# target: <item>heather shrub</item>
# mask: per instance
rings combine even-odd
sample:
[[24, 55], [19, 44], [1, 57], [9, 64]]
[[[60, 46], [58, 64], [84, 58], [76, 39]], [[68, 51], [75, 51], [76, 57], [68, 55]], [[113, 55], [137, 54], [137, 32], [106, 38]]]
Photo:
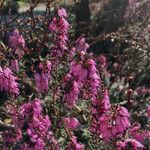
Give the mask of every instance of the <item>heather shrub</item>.
[[53, 3], [47, 2], [45, 11], [42, 16], [34, 14], [34, 9], [39, 2], [30, 3], [30, 9], [26, 12], [16, 19], [8, 17], [6, 22], [1, 18], [2, 22], [0, 30], [0, 106], [2, 114], [0, 119], [1, 143], [1, 149], [6, 150], [57, 150], [61, 149], [74, 150], [97, 150], [101, 149], [107, 150], [111, 149], [122, 150], [126, 150], [130, 149], [137, 150], [139, 149], [143, 150], [149, 148], [150, 131], [149, 130], [150, 108], [149, 102], [150, 90], [147, 86], [134, 86], [134, 80], [136, 73], [133, 68], [133, 73], [128, 74], [125, 70], [128, 66], [131, 68], [130, 61], [119, 61], [113, 62], [111, 57], [113, 53], [107, 54], [98, 54], [90, 50], [91, 45], [87, 43], [88, 37], [81, 36], [76, 39], [74, 37], [71, 23], [69, 20], [70, 14], [63, 8], [59, 6], [56, 10], [51, 9]]

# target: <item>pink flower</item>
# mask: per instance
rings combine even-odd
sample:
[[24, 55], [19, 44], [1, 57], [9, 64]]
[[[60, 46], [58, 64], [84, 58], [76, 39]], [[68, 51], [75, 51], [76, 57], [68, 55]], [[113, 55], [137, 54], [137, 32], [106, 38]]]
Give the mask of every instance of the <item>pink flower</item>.
[[57, 32], [55, 31], [59, 30], [57, 28], [57, 24], [56, 26], [57, 21], [55, 17], [54, 17], [52, 21], [49, 26], [49, 30]]
[[58, 10], [58, 16], [61, 17], [67, 18], [68, 16], [68, 15], [65, 9], [63, 8], [62, 8]]
[[74, 104], [75, 106], [77, 99], [78, 101], [78, 96], [80, 92], [86, 77], [87, 77], [87, 71], [86, 69], [81, 66], [83, 65], [76, 63], [78, 62], [72, 61], [70, 65], [70, 69], [69, 73], [65, 76], [65, 80], [63, 84], [63, 86], [65, 93], [63, 98], [66, 103], [67, 103], [67, 107], [70, 108], [74, 107]]
[[121, 141], [117, 142], [116, 146], [118, 147], [115, 149], [119, 150], [126, 149], [130, 149], [128, 148], [135, 150], [140, 150], [138, 149], [143, 150], [144, 148], [144, 146], [139, 142], [134, 139], [128, 139], [124, 141]]
[[67, 49], [68, 35], [69, 24], [67, 20], [66, 21], [67, 14], [64, 8], [58, 10], [58, 18], [54, 17], [52, 21], [49, 26], [49, 30], [53, 33], [54, 37], [53, 35], [53, 44], [51, 48], [51, 58], [52, 56], [55, 62], [53, 63], [56, 63], [56, 61], [55, 61], [57, 57], [62, 57], [64, 53]]
[[147, 139], [150, 139], [150, 131], [146, 130], [142, 130], [141, 127], [142, 126], [138, 123], [134, 123], [129, 131], [129, 132], [131, 136], [132, 137], [136, 140], [140, 142], [141, 143], [145, 143], [143, 142]]
[[150, 119], [150, 104], [147, 108], [147, 118]]
[[66, 41], [66, 35], [64, 34], [67, 34], [67, 31], [69, 27], [69, 24], [65, 18], [62, 18], [56, 19], [55, 16], [49, 26], [49, 29], [52, 31], [57, 32], [55, 33], [59, 34], [60, 38], [61, 36], [63, 41], [63, 37]]
[[103, 97], [102, 100], [97, 99], [96, 97], [92, 99], [92, 105], [93, 105], [92, 109], [92, 113], [96, 115], [98, 119], [102, 114], [103, 114], [108, 111], [111, 107], [110, 101], [109, 94], [107, 89], [105, 89], [103, 93]]
[[119, 134], [123, 134], [126, 129], [130, 127], [130, 116], [126, 108], [118, 106], [117, 109], [114, 110], [114, 112], [109, 112], [108, 114], [108, 112], [102, 115], [99, 119], [99, 130], [102, 135], [102, 138], [107, 142], [112, 138], [116, 137]]
[[20, 47], [25, 47], [25, 41], [23, 37], [21, 36], [23, 35], [20, 35], [18, 30], [16, 28], [11, 34], [9, 38], [9, 43], [12, 48], [16, 49]]
[[37, 70], [34, 74], [35, 80], [35, 84], [36, 88], [40, 93], [44, 93], [48, 91], [49, 85], [50, 76], [51, 68], [51, 62], [47, 61], [43, 64], [41, 63], [39, 63], [39, 66], [40, 72], [37, 68]]
[[77, 142], [77, 139], [74, 135], [73, 137], [72, 135], [71, 140], [68, 144], [67, 149], [69, 150], [73, 149], [71, 150], [83, 150], [84, 149], [84, 145]]
[[89, 47], [90, 46], [86, 43], [85, 38], [81, 37], [77, 39], [76, 44], [76, 48], [78, 51], [82, 51], [86, 52]]
[[19, 94], [19, 92], [18, 83], [15, 81], [18, 80], [18, 78], [14, 76], [13, 72], [9, 69], [10, 68], [4, 67], [3, 70], [0, 66], [0, 91], [5, 91], [14, 96], [20, 95]]
[[94, 60], [93, 59], [89, 59], [87, 62], [89, 66], [88, 72], [89, 76], [89, 84], [91, 93], [91, 97], [93, 98], [98, 94], [98, 90], [100, 87], [101, 82], [100, 78], [98, 74], [98, 70], [96, 68], [96, 64]]
[[18, 60], [16, 58], [15, 60], [11, 60], [10, 65], [12, 71], [17, 72], [19, 71], [19, 67]]
[[[42, 107], [41, 100], [36, 98], [32, 102], [26, 103], [25, 103], [19, 107], [16, 107], [12, 113], [12, 119], [15, 129], [15, 137], [14, 135], [14, 131], [5, 132], [3, 136], [3, 140], [6, 147], [10, 144], [18, 147], [18, 149], [25, 150], [44, 150], [46, 147], [47, 143], [51, 143], [51, 146], [56, 147], [58, 144], [55, 139], [52, 132], [49, 130], [51, 126], [51, 122], [48, 116], [44, 116], [42, 112]], [[27, 143], [26, 140], [26, 138], [25, 140], [23, 135], [27, 135], [28, 139]], [[17, 144], [20, 143], [21, 141], [21, 144]], [[57, 150], [59, 148], [56, 148], [56, 149]]]
[[64, 123], [66, 124], [67, 128], [73, 129], [77, 128], [80, 124], [78, 120], [75, 118], [64, 118]]
[[108, 111], [109, 110], [111, 106], [110, 101], [108, 90], [106, 89], [104, 92], [103, 103], [104, 101], [104, 107], [105, 111]]

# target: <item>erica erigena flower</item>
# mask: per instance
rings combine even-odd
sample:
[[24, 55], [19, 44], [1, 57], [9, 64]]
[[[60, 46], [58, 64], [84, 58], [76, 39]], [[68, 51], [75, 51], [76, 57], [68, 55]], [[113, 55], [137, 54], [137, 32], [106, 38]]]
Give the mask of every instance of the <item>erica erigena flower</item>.
[[16, 28], [10, 35], [9, 40], [10, 47], [13, 47], [11, 48], [16, 49], [20, 47], [25, 47], [25, 41], [22, 35], [21, 36], [19, 32]]
[[128, 139], [124, 141], [121, 141], [117, 142], [116, 146], [116, 150], [132, 149], [135, 150], [143, 150], [144, 148], [144, 146], [139, 142], [134, 139]]
[[130, 136], [134, 139], [138, 141], [143, 144], [144, 143], [146, 139], [150, 139], [150, 131], [145, 129], [145, 130], [140, 127], [142, 126], [138, 123], [134, 123], [131, 127], [129, 131]]
[[[5, 132], [3, 136], [4, 138], [4, 143], [5, 147], [9, 147], [10, 144], [15, 146], [17, 145], [19, 149], [24, 150], [43, 150], [45, 149], [47, 144], [51, 142], [51, 146], [55, 145], [57, 148], [57, 142], [54, 137], [52, 132], [50, 131], [51, 123], [51, 122], [48, 116], [44, 116], [42, 112], [42, 107], [41, 100], [36, 98], [35, 97], [34, 101], [27, 103], [25, 103], [18, 108], [16, 108], [16, 110], [12, 112], [12, 121], [14, 125], [16, 135], [14, 137], [14, 131]], [[21, 143], [21, 144], [18, 143], [22, 142]]]
[[65, 79], [63, 86], [65, 93], [63, 98], [66, 103], [67, 103], [67, 107], [70, 108], [74, 107], [74, 105], [75, 105], [82, 87], [84, 81], [87, 75], [87, 70], [82, 67], [82, 65], [74, 61], [72, 61], [70, 66], [70, 70], [68, 74], [66, 75], [64, 79]]
[[13, 72], [7, 67], [5, 67], [2, 69], [1, 65], [0, 67], [0, 90], [1, 92], [5, 91], [14, 96], [20, 95], [19, 94], [19, 90], [18, 83], [16, 81], [19, 79], [15, 76], [14, 76]]
[[67, 150], [83, 150], [84, 149], [84, 145], [80, 143], [77, 142], [77, 137], [73, 136], [71, 137], [71, 141], [68, 143]]
[[76, 49], [81, 52], [82, 51], [86, 52], [89, 47], [89, 46], [86, 42], [84, 37], [81, 37], [77, 39], [76, 44]]
[[76, 128], [80, 125], [79, 121], [75, 118], [64, 118], [64, 120], [63, 120], [67, 128], [71, 129], [75, 129]]
[[93, 59], [89, 59], [87, 62], [89, 66], [88, 71], [89, 82], [89, 86], [91, 94], [91, 97], [94, 98], [95, 98], [95, 97], [98, 93], [98, 91], [100, 87], [101, 81], [100, 83], [100, 78], [98, 74], [98, 70], [97, 70], [95, 61]]
[[69, 24], [67, 20], [66, 21], [67, 17], [67, 14], [64, 8], [58, 10], [58, 15], [57, 19], [55, 16], [52, 20], [52, 21], [49, 26], [49, 30], [53, 33], [53, 44], [51, 48], [51, 58], [52, 56], [55, 60], [57, 57], [61, 57], [63, 56], [65, 51], [67, 50], [68, 34]]
[[35, 84], [37, 91], [41, 92], [39, 93], [44, 93], [48, 91], [49, 85], [50, 76], [51, 68], [51, 62], [47, 61], [47, 62], [43, 64], [41, 63], [39, 64], [39, 68], [34, 74], [35, 80]]
[[108, 141], [112, 138], [113, 138], [119, 134], [125, 133], [124, 132], [125, 130], [130, 127], [130, 116], [128, 110], [126, 108], [119, 106], [113, 111], [115, 112], [109, 112], [108, 114], [108, 112], [102, 115], [99, 119], [99, 128], [101, 135], [102, 133], [102, 139], [103, 137], [104, 141]]
[[10, 65], [12, 71], [17, 72], [19, 71], [19, 64], [17, 59], [13, 59], [15, 60], [11, 60]]

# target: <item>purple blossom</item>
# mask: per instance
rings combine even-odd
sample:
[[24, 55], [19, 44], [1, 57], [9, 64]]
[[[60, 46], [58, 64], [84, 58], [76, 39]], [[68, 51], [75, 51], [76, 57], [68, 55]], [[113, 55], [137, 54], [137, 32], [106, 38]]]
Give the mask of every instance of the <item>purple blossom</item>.
[[5, 91], [14, 96], [18, 96], [19, 94], [19, 92], [18, 83], [15, 81], [18, 80], [18, 78], [14, 76], [13, 72], [9, 69], [10, 68], [4, 67], [3, 70], [0, 66], [0, 90], [1, 92]]
[[111, 106], [110, 101], [109, 94], [107, 89], [105, 89], [103, 93], [103, 96], [102, 100], [97, 99], [96, 97], [92, 99], [92, 107], [93, 105], [92, 110], [92, 114], [95, 114], [97, 117], [98, 118], [103, 114], [109, 110], [110, 110]]
[[134, 139], [128, 139], [124, 141], [121, 141], [117, 142], [116, 146], [117, 146], [116, 150], [128, 149], [129, 148], [135, 150], [143, 150], [144, 148], [144, 146], [139, 142]]
[[67, 20], [66, 21], [67, 14], [64, 8], [58, 10], [58, 15], [57, 19], [55, 16], [52, 20], [52, 21], [49, 26], [49, 30], [52, 32], [53, 36], [53, 44], [51, 48], [51, 57], [52, 55], [53, 59], [56, 59], [58, 57], [62, 57], [64, 53], [67, 49], [68, 35], [69, 24]]
[[146, 139], [150, 139], [150, 131], [148, 130], [141, 129], [141, 125], [138, 123], [134, 123], [130, 129], [129, 132], [131, 137], [143, 144]]
[[94, 97], [98, 94], [98, 90], [100, 87], [101, 81], [99, 75], [98, 74], [98, 70], [97, 70], [95, 61], [93, 59], [89, 59], [87, 62], [89, 66], [88, 72], [89, 78], [89, 83], [90, 87], [91, 95], [92, 98], [96, 98]]
[[103, 102], [104, 104], [104, 110], [107, 111], [111, 108], [110, 100], [108, 91], [107, 88], [104, 92]]
[[[114, 109], [114, 112], [111, 112], [103, 114], [99, 119], [99, 128], [101, 135], [102, 133], [102, 137], [106, 142], [110, 141], [110, 139], [115, 137], [119, 134], [125, 133], [124, 132], [125, 130], [130, 127], [130, 116], [128, 110], [125, 108], [120, 106], [119, 105], [115, 111]], [[113, 113], [115, 112], [115, 114]]]
[[10, 47], [13, 47], [11, 48], [16, 49], [20, 47], [25, 47], [25, 41], [22, 35], [21, 36], [19, 32], [16, 28], [10, 35], [9, 40]]
[[75, 118], [64, 118], [64, 122], [67, 128], [71, 129], [75, 129], [76, 128], [80, 125], [79, 121]]
[[64, 79], [65, 79], [63, 86], [64, 89], [66, 89], [65, 92], [63, 99], [66, 101], [68, 108], [70, 108], [74, 107], [74, 104], [75, 106], [77, 99], [78, 101], [78, 96], [83, 85], [84, 81], [87, 76], [87, 70], [82, 67], [82, 65], [77, 63], [78, 62], [72, 61], [70, 65], [70, 70], [68, 74], [66, 75]]
[[73, 149], [71, 150], [83, 150], [84, 149], [84, 145], [77, 142], [77, 137], [73, 136], [72, 135], [71, 140], [68, 144], [67, 149], [69, 150]]
[[62, 8], [58, 10], [58, 16], [61, 17], [67, 18], [68, 16], [68, 15], [65, 9], [63, 8]]
[[90, 46], [86, 43], [85, 38], [81, 37], [77, 39], [76, 44], [76, 48], [78, 51], [82, 51], [86, 52], [89, 47]]
[[[17, 145], [23, 150], [44, 150], [47, 144], [47, 143], [51, 143], [51, 145], [55, 144], [55, 146], [58, 145], [58, 144], [54, 138], [54, 137], [51, 131], [49, 130], [51, 126], [51, 121], [50, 121], [48, 116], [44, 116], [42, 113], [42, 107], [41, 100], [36, 98], [33, 102], [26, 103], [20, 106], [17, 110], [12, 113], [12, 120], [14, 124], [15, 130], [19, 131], [20, 134], [21, 135], [16, 137], [17, 134], [16, 133], [14, 138], [12, 130], [11, 132], [10, 130], [8, 134], [7, 132], [3, 135], [5, 145], [7, 146], [6, 143], [16, 144], [21, 141], [25, 141], [20, 145]], [[22, 135], [23, 134], [28, 136], [28, 140], [26, 143], [26, 141]]]
[[39, 93], [44, 93], [48, 91], [49, 85], [50, 76], [51, 68], [51, 62], [47, 61], [46, 60], [45, 64], [40, 63], [39, 66], [40, 72], [38, 69], [34, 74], [35, 80], [35, 84], [37, 91], [41, 92]]
[[19, 71], [19, 64], [17, 59], [13, 60], [11, 60], [10, 63], [10, 67], [12, 71], [17, 72]]

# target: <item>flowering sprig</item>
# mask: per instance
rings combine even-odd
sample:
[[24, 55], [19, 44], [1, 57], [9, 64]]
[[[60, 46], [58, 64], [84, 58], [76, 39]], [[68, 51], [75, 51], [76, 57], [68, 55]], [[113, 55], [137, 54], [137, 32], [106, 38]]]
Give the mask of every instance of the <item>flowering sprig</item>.
[[13, 72], [7, 67], [5, 67], [2, 69], [1, 65], [0, 68], [0, 91], [3, 92], [4, 92], [4, 91], [9, 93], [10, 95], [14, 96], [18, 96], [19, 94], [19, 87], [17, 82], [15, 82], [19, 79], [15, 76], [14, 76]]
[[25, 48], [25, 41], [23, 37], [19, 32], [20, 31], [16, 29], [11, 33], [10, 34], [8, 42], [10, 46], [12, 49], [13, 58], [14, 56], [15, 58], [17, 54], [17, 58], [15, 59], [19, 58], [20, 59], [23, 57], [24, 53], [23, 49]]
[[38, 69], [37, 67], [36, 70], [34, 74], [35, 80], [35, 85], [38, 92], [43, 93], [47, 92], [49, 88], [49, 84], [51, 69], [51, 62], [47, 61], [46, 62], [42, 64], [43, 63], [39, 63]]
[[90, 87], [90, 91], [92, 99], [96, 97], [98, 93], [99, 87], [100, 89], [101, 82], [100, 78], [98, 74], [98, 70], [97, 70], [95, 61], [93, 59], [89, 59], [88, 61], [87, 59], [87, 63], [89, 67], [88, 70], [89, 83]]
[[65, 90], [65, 93], [63, 98], [66, 102], [68, 107], [69, 106], [71, 108], [75, 105], [77, 100], [78, 100], [78, 96], [82, 87], [85, 77], [86, 79], [87, 71], [81, 66], [83, 65], [76, 63], [78, 62], [72, 61], [70, 66], [70, 70], [68, 74], [66, 75], [64, 79], [65, 79], [63, 86]]
[[9, 42], [8, 40], [10, 47], [12, 47], [13, 49], [17, 49], [21, 47], [23, 47], [21, 48], [25, 47], [25, 41], [22, 35], [21, 36], [19, 32], [16, 28], [10, 35], [9, 38]]
[[53, 33], [53, 46], [51, 47], [51, 51], [50, 53], [51, 57], [55, 58], [55, 61], [57, 60], [56, 58], [59, 58], [63, 56], [65, 51], [68, 49], [67, 46], [68, 38], [68, 34], [69, 24], [67, 20], [66, 20], [68, 15], [67, 14], [65, 10], [65, 9], [61, 8], [63, 9], [59, 9], [57, 13], [58, 13], [58, 17], [56, 18], [55, 16], [52, 20], [52, 21], [49, 26], [50, 31]]

